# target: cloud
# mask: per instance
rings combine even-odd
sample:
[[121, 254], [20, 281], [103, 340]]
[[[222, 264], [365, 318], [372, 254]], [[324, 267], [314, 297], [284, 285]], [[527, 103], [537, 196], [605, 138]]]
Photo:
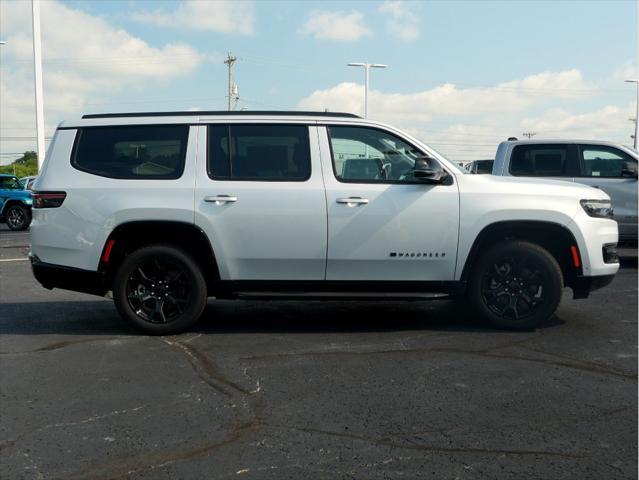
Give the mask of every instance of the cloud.
[[370, 29], [365, 26], [363, 22], [363, 14], [354, 10], [349, 13], [338, 11], [333, 12], [329, 11], [315, 11], [311, 12], [308, 19], [303, 26], [298, 29], [298, 34], [305, 36], [312, 36], [316, 39], [320, 40], [343, 41], [353, 41], [358, 40], [363, 37], [371, 35]]
[[[560, 72], [546, 72], [499, 84], [493, 87], [480, 87], [460, 88], [450, 82], [431, 89], [413, 93], [385, 93], [375, 90], [369, 91], [369, 108], [377, 118], [389, 120], [406, 120], [428, 122], [434, 117], [451, 116], [468, 116], [483, 115], [488, 112], [497, 113], [517, 112], [539, 101], [562, 98], [574, 98], [576, 91], [583, 95], [591, 91], [578, 70], [569, 70]], [[363, 109], [364, 86], [346, 82], [327, 89], [315, 91], [300, 101], [299, 108], [315, 110], [343, 110], [361, 114]]]
[[559, 139], [606, 140], [626, 145], [633, 144], [630, 136], [633, 132], [633, 123], [627, 120], [633, 113], [634, 103], [626, 106], [607, 105], [592, 111], [577, 113], [565, 109], [555, 108], [546, 109], [537, 116], [522, 118], [521, 114], [502, 116], [488, 116], [476, 124], [468, 124], [463, 121], [441, 128], [411, 124], [406, 125], [405, 129], [411, 134], [429, 144], [449, 158], [459, 161], [494, 158], [498, 144], [511, 136], [522, 138], [522, 132], [536, 132], [535, 139]]
[[386, 17], [386, 31], [390, 34], [404, 41], [408, 42], [417, 40], [420, 34], [419, 23], [419, 19], [413, 12], [408, 9], [402, 1], [387, 1], [378, 7], [378, 12]]
[[[608, 105], [584, 112], [573, 112], [571, 108], [579, 108], [585, 99], [595, 99], [599, 93], [595, 87], [584, 80], [580, 71], [572, 69], [558, 72], [544, 72], [490, 86], [461, 86], [445, 84], [414, 93], [398, 93], [369, 90], [369, 110], [371, 118], [393, 124], [431, 145], [453, 160], [467, 160], [494, 157], [498, 143], [512, 136], [520, 137], [523, 131], [537, 131], [537, 138], [570, 138], [603, 139], [628, 144], [632, 126], [628, 119], [633, 113], [634, 103], [625, 107]], [[314, 91], [299, 102], [298, 107], [304, 110], [324, 110], [363, 113], [364, 86], [356, 83], [345, 82], [328, 88]]]
[[139, 22], [155, 25], [160, 27], [181, 28], [190, 28], [200, 30], [206, 30], [229, 34], [250, 35], [255, 34], [255, 21], [254, 2], [245, 0], [228, 0], [206, 1], [190, 0], [181, 3], [175, 10], [160, 9], [150, 12], [139, 12], [133, 15], [133, 19]]
[[528, 131], [538, 132], [538, 137], [575, 137], [593, 139], [615, 138], [620, 141], [621, 132], [627, 132], [627, 139], [632, 132], [633, 124], [629, 118], [634, 116], [634, 102], [624, 107], [609, 105], [603, 107], [595, 111], [575, 114], [560, 108], [549, 109], [539, 116], [524, 118], [521, 123], [522, 128]]
[[[168, 43], [159, 47], [153, 46], [124, 30], [111, 25], [105, 20], [56, 1], [41, 2], [41, 17], [45, 118], [48, 135], [60, 120], [76, 115], [86, 108], [88, 103], [103, 100], [110, 94], [126, 88], [148, 88], [191, 73], [208, 58], [185, 43]], [[31, 29], [22, 27], [31, 23], [31, 11], [29, 2], [3, 2], [0, 28], [7, 43], [3, 45], [0, 81], [0, 137], [11, 137], [12, 141], [2, 141], [1, 152], [17, 152], [34, 146], [35, 128], [34, 114]], [[17, 137], [29, 137], [22, 142], [13, 141]]]

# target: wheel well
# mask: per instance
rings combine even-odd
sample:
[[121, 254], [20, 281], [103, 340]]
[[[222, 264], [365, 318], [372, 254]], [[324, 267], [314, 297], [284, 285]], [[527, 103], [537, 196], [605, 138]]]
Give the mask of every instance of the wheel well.
[[581, 258], [579, 258], [579, 266], [575, 266], [571, 247], [578, 247], [574, 237], [570, 231], [561, 225], [549, 222], [537, 221], [510, 221], [492, 224], [484, 228], [476, 238], [467, 258], [461, 277], [462, 281], [467, 281], [474, 265], [483, 250], [487, 247], [504, 240], [521, 240], [536, 244], [547, 250], [557, 261], [561, 269], [565, 285], [572, 287], [576, 276], [581, 273]]
[[[110, 285], [119, 265], [126, 256], [139, 248], [152, 244], [169, 244], [182, 249], [192, 256], [199, 265], [206, 280], [209, 293], [213, 291], [215, 283], [219, 280], [219, 273], [213, 249], [205, 233], [195, 225], [183, 222], [171, 221], [138, 221], [122, 224], [115, 228], [108, 238], [103, 248], [99, 270], [105, 273], [107, 285]], [[110, 248], [107, 262], [105, 262], [105, 252]], [[111, 242], [113, 247], [108, 247]]]
[[15, 205], [19, 205], [23, 206], [28, 209], [30, 207], [20, 200], [10, 199], [11, 200], [7, 200], [3, 206], [2, 210], [0, 213], [3, 217], [5, 215], [7, 210], [12, 206]]

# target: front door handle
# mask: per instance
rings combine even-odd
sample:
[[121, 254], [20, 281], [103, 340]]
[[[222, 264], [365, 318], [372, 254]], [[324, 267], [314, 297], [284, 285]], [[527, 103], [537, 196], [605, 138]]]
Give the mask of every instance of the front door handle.
[[204, 201], [207, 202], [212, 203], [216, 203], [217, 205], [221, 205], [227, 203], [232, 203], [237, 202], [238, 198], [236, 196], [224, 195], [216, 195], [214, 196], [208, 196], [204, 197]]
[[369, 203], [369, 201], [367, 198], [357, 197], [349, 197], [347, 198], [339, 198], [335, 201], [339, 204], [344, 204], [350, 207], [352, 207], [358, 205], [365, 205]]

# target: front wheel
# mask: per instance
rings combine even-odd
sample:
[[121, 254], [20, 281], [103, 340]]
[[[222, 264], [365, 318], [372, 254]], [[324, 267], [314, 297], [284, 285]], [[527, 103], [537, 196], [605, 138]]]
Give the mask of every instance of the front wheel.
[[178, 333], [184, 331], [198, 320], [206, 306], [207, 296], [206, 283], [200, 268], [186, 252], [169, 245], [153, 245], [138, 249], [126, 257], [116, 272], [113, 285], [113, 296], [115, 305], [121, 316], [146, 332], [155, 335], [164, 335]]
[[11, 205], [7, 210], [5, 216], [7, 225], [11, 230], [15, 231], [19, 231], [24, 230], [28, 228], [31, 221], [31, 217], [30, 212], [26, 206], [20, 205]]
[[488, 324], [496, 328], [512, 330], [528, 330], [534, 328], [554, 314], [560, 303], [563, 285], [562, 272], [555, 258], [547, 251], [538, 245], [521, 241], [509, 241], [498, 244], [486, 251], [479, 259], [472, 271], [469, 287], [469, 299], [472, 306]]

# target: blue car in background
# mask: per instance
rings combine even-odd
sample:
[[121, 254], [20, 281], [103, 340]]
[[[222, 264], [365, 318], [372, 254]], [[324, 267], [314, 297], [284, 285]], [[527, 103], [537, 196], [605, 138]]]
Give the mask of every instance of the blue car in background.
[[23, 185], [15, 175], [0, 174], [0, 222], [5, 222], [11, 230], [24, 230], [28, 228], [31, 222], [32, 214], [32, 199], [31, 192], [24, 189]]

